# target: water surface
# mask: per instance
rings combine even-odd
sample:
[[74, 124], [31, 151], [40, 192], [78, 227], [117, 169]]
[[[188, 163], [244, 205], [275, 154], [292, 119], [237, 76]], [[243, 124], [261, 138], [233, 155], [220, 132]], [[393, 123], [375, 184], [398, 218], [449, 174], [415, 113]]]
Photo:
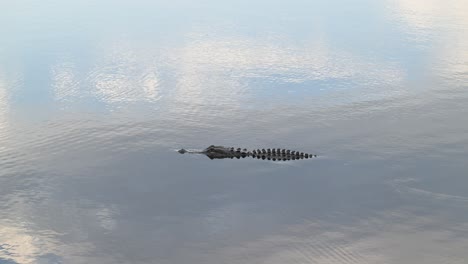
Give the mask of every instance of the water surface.
[[[0, 263], [391, 263], [466, 263], [468, 240], [468, 185], [466, 160], [468, 156], [468, 33], [468, 4], [460, 0], [251, 1], [65, 1], [0, 1], [0, 214]], [[318, 154], [314, 160], [275, 162], [250, 159], [211, 160], [201, 155], [181, 155], [174, 151], [179, 148], [202, 149], [212, 144], [246, 148], [287, 148]]]

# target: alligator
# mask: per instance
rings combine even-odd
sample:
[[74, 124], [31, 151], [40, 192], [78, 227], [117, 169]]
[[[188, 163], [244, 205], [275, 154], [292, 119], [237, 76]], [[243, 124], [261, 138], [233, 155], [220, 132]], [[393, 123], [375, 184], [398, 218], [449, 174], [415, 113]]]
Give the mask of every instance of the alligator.
[[189, 153], [196, 154], [202, 154], [206, 155], [209, 159], [220, 159], [231, 158], [229, 159], [237, 158], [237, 159], [249, 157], [266, 160], [279, 161], [306, 159], [317, 157], [317, 155], [283, 149], [275, 148], [277, 149], [255, 149], [251, 151], [245, 149], [229, 147], [211, 145], [205, 149], [200, 151], [190, 151], [183, 149], [177, 150], [181, 154]]

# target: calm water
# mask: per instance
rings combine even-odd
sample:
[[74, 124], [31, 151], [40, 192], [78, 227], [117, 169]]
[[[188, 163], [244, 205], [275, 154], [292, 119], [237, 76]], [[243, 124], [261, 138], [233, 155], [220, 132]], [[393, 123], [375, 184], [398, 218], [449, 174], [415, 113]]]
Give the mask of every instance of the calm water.
[[[163, 1], [24, 1], [0, 1], [0, 224], [0, 263], [195, 263], [212, 264], [261, 263], [270, 264], [297, 263], [375, 263], [468, 264], [468, 3], [464, 0], [243, 1], [185, 0]], [[200, 155], [181, 155], [174, 151], [179, 148], [202, 149], [212, 144], [247, 148], [280, 147], [316, 153], [320, 158], [305, 161], [275, 162], [249, 159], [233, 160], [212, 160]]]

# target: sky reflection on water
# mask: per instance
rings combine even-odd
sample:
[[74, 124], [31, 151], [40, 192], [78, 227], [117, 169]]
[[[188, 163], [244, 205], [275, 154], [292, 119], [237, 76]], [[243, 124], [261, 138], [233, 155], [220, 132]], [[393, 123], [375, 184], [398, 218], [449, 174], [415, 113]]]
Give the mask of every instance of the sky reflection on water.
[[[377, 1], [359, 0], [345, 3], [338, 1], [251, 1], [222, 2], [167, 1], [89, 1], [1, 2], [0, 15], [2, 41], [0, 51], [0, 263], [412, 263], [466, 263], [468, 232], [466, 161], [468, 150], [467, 102], [468, 60], [468, 4], [459, 0], [404, 1], [400, 0]], [[251, 148], [285, 148], [320, 154], [316, 160], [278, 163], [249, 159], [212, 161], [201, 155], [180, 155], [173, 150], [183, 148], [202, 149], [211, 144]]]

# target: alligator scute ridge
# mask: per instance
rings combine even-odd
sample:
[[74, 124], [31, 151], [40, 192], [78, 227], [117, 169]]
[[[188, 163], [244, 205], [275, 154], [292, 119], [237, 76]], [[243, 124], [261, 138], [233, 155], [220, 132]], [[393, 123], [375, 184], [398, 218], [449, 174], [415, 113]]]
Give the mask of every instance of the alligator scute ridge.
[[195, 154], [202, 154], [206, 155], [209, 159], [223, 159], [228, 158], [232, 159], [237, 158], [237, 159], [249, 157], [259, 159], [277, 161], [282, 161], [314, 158], [318, 155], [283, 149], [276, 148], [270, 149], [258, 149], [250, 150], [238, 148], [219, 146], [212, 145], [201, 151], [189, 151], [183, 148], [177, 151], [182, 154], [188, 153]]

